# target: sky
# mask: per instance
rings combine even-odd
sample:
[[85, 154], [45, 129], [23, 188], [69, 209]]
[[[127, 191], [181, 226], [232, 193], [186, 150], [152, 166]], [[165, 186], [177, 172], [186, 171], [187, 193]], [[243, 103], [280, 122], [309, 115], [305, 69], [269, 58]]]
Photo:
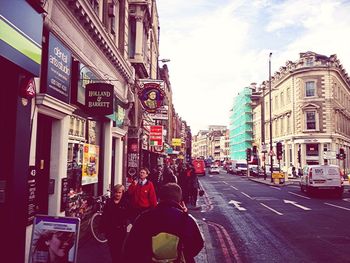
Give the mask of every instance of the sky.
[[254, 81], [258, 85], [269, 78], [269, 53], [272, 52], [271, 61], [271, 67], [272, 75], [289, 60], [293, 62], [299, 60], [299, 54], [309, 51], [328, 56], [335, 54], [350, 75], [350, 0], [198, 0], [157, 0], [157, 4], [160, 26], [160, 59], [169, 59], [168, 66], [175, 110], [179, 115], [191, 128], [192, 134], [196, 134], [200, 130], [208, 129], [208, 125], [225, 125], [229, 128], [229, 118], [234, 98], [245, 87], [249, 87]]

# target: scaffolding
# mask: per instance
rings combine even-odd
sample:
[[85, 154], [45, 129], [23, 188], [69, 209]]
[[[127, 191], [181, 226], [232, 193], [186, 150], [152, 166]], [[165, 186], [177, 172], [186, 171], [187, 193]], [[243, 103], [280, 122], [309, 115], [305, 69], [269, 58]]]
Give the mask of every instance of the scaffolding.
[[230, 117], [230, 154], [231, 160], [237, 160], [246, 159], [246, 149], [252, 147], [253, 137], [252, 109], [251, 102], [251, 96], [252, 92], [250, 88], [246, 87], [234, 98], [232, 113]]

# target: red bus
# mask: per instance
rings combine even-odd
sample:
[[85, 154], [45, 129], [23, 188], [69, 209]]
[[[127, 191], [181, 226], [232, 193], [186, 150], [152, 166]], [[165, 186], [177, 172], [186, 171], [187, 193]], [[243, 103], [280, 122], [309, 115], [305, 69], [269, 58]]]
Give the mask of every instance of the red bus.
[[198, 176], [199, 175], [205, 176], [206, 172], [205, 171], [205, 164], [204, 160], [198, 159], [196, 159], [192, 161], [193, 166], [194, 166], [195, 172]]

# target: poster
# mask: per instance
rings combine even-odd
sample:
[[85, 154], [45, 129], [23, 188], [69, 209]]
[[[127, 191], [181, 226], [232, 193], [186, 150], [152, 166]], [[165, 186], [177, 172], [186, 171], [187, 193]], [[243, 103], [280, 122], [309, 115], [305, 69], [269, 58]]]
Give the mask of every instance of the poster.
[[90, 144], [84, 144], [83, 156], [82, 175], [82, 185], [90, 184], [99, 182], [98, 181], [98, 171], [99, 151], [99, 146]]
[[33, 228], [29, 258], [29, 263], [59, 262], [64, 263], [75, 263], [77, 259], [77, 254], [80, 225], [80, 218], [64, 217], [57, 217], [42, 215], [38, 215], [34, 217]]

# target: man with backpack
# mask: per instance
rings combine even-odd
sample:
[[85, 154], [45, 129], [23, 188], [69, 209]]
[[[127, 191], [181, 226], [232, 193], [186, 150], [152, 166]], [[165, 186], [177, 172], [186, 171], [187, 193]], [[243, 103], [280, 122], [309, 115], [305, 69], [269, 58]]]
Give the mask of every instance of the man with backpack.
[[147, 211], [141, 214], [136, 220], [129, 234], [124, 246], [124, 255], [123, 262], [130, 263], [172, 262], [177, 263], [184, 262], [188, 263], [195, 262], [194, 257], [200, 252], [204, 245], [204, 241], [197, 224], [194, 218], [187, 214], [187, 210], [182, 201], [182, 195], [181, 188], [175, 183], [169, 183], [160, 188], [160, 201], [156, 208]]

